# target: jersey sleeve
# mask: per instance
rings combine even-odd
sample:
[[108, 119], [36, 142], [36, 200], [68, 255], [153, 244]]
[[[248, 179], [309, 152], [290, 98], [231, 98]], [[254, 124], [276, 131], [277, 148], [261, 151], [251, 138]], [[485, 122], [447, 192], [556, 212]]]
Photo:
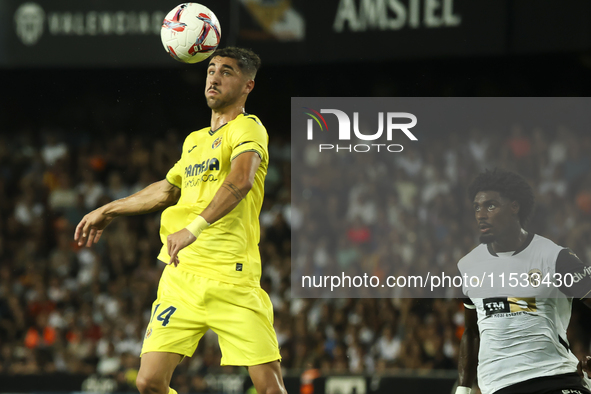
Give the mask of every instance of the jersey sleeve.
[[[582, 262], [574, 252], [567, 248], [559, 252], [556, 262], [556, 273], [560, 274], [560, 278], [563, 284], [559, 287], [562, 293], [568, 296], [583, 299], [591, 296], [591, 266]], [[572, 282], [570, 279], [569, 275], [572, 275]]]
[[256, 117], [252, 115], [248, 115], [238, 124], [233, 128], [230, 134], [231, 160], [233, 160], [238, 156], [243, 153], [251, 151], [257, 153], [261, 159], [262, 162], [268, 162], [268, 136], [265, 128]]
[[[469, 297], [466, 293], [466, 288], [464, 283], [462, 281], [462, 286], [461, 291], [463, 296], [462, 299], [464, 306], [470, 309], [475, 309], [470, 298]], [[462, 259], [457, 263], [456, 268], [456, 274], [460, 277], [462, 277], [463, 273], [461, 268], [463, 259]], [[472, 305], [472, 307], [469, 306]]]
[[175, 163], [175, 164], [168, 172], [166, 176], [166, 180], [171, 184], [179, 188], [181, 188], [182, 182], [182, 173], [181, 166], [182, 168], [181, 160], [180, 160]]

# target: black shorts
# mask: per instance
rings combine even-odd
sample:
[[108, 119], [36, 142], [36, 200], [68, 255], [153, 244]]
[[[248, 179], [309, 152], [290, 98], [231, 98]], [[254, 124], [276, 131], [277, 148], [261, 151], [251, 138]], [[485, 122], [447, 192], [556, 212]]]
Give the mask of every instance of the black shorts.
[[552, 376], [536, 378], [509, 386], [495, 392], [494, 394], [591, 394], [591, 392], [583, 386], [583, 381], [581, 377], [578, 373], [574, 372], [575, 373], [564, 374]]

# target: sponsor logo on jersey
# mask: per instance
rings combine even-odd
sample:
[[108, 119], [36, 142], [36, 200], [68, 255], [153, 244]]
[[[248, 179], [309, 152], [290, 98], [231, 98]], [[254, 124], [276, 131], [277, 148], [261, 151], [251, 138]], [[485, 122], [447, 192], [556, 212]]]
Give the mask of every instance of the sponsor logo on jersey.
[[536, 302], [535, 298], [508, 298], [509, 306], [511, 312], [537, 312]]
[[152, 328], [148, 328], [147, 333], [146, 331], [146, 336], [145, 336], [147, 340], [151, 335], [152, 333]]
[[215, 158], [211, 158], [207, 160], [200, 163], [196, 163], [191, 165], [188, 165], [185, 169], [185, 178], [194, 177], [192, 176], [197, 176], [208, 170], [211, 171], [219, 171], [220, 167], [219, 159]]
[[187, 188], [198, 186], [200, 183], [205, 182], [213, 182], [218, 181], [218, 179], [215, 175], [211, 174], [203, 174], [202, 176], [190, 178], [185, 181], [184, 187]]
[[583, 280], [587, 277], [591, 277], [591, 266], [581, 266], [582, 270], [583, 271], [579, 272], [572, 273], [573, 277], [573, 283], [577, 283]]
[[517, 298], [511, 297], [509, 298], [489, 298], [483, 299], [483, 307], [486, 313], [486, 316], [490, 316], [497, 315], [498, 317], [507, 316], [513, 316], [511, 315], [527, 312], [537, 312], [536, 302], [535, 298]]
[[[218, 181], [217, 175], [211, 172], [220, 170], [220, 161], [216, 158], [211, 158], [207, 160], [200, 163], [189, 165], [185, 168], [184, 186], [185, 188], [194, 187], [198, 185], [203, 182], [213, 182]], [[210, 173], [206, 173], [207, 170]]]
[[213, 143], [212, 145], [212, 149], [215, 149], [220, 146], [222, 141], [222, 137], [218, 137]]
[[510, 312], [509, 304], [506, 298], [484, 298], [483, 301], [483, 307], [485, 310], [487, 316], [489, 316], [501, 313], [506, 313]]
[[236, 271], [242, 271], [243, 269], [243, 264], [241, 263], [237, 263], [236, 266]]
[[188, 153], [190, 153], [194, 150], [193, 149], [197, 147], [197, 145], [194, 145], [190, 150], [189, 148]]

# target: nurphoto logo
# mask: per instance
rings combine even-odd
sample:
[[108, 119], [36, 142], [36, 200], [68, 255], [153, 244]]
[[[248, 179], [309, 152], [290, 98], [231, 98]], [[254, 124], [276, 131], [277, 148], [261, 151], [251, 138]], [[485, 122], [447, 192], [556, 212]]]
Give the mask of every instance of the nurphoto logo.
[[[329, 132], [328, 124], [325, 118], [322, 114], [331, 114], [335, 116], [338, 123], [338, 141], [350, 141], [353, 133], [355, 138], [364, 141], [375, 141], [382, 138], [385, 130], [386, 141], [392, 141], [398, 133], [396, 132], [402, 132], [409, 140], [414, 141], [418, 140], [414, 134], [409, 130], [417, 125], [417, 117], [411, 113], [405, 112], [377, 112], [378, 127], [377, 131], [373, 133], [367, 134], [367, 130], [360, 130], [360, 117], [359, 112], [353, 112], [353, 123], [347, 113], [338, 109], [321, 109], [317, 111], [311, 108], [303, 107], [307, 111], [303, 113], [308, 115], [307, 124], [307, 140], [314, 140], [315, 128], [321, 132]], [[389, 152], [395, 153], [403, 151], [403, 146], [399, 144], [374, 143], [370, 144], [343, 145], [323, 143], [319, 145], [319, 152], [330, 150], [338, 151], [359, 152], [379, 151], [382, 149]], [[407, 122], [400, 122], [406, 118]]]

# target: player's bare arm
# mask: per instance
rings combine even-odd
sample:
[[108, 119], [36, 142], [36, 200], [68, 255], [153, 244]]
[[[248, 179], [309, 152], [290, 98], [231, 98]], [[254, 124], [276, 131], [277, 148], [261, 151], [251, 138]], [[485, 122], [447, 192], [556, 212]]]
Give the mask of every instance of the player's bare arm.
[[161, 180], [150, 185], [138, 192], [128, 197], [116, 200], [97, 209], [84, 216], [76, 228], [74, 238], [78, 243], [79, 246], [85, 245], [89, 247], [94, 243], [98, 242], [104, 230], [111, 222], [116, 217], [149, 213], [161, 210], [177, 203], [181, 193], [179, 188], [171, 184], [166, 180]]
[[[587, 375], [586, 378], [591, 379], [591, 356], [586, 356], [585, 360], [580, 360], [578, 367], [578, 371], [581, 376], [584, 376], [583, 372]], [[591, 308], [591, 296], [584, 298], [580, 300], [588, 307]]]
[[478, 361], [478, 354], [480, 342], [479, 332], [477, 322], [477, 313], [475, 309], [465, 308], [465, 329], [460, 344], [458, 366], [459, 378], [457, 394], [462, 388], [471, 388], [476, 377]]
[[256, 172], [260, 164], [261, 160], [258, 154], [254, 152], [246, 152], [233, 159], [230, 172], [211, 202], [201, 214], [208, 223], [213, 223], [232, 211], [251, 189], [253, 185]]
[[234, 209], [252, 188], [256, 172], [260, 164], [261, 160], [259, 156], [256, 152], [245, 152], [236, 157], [232, 162], [231, 169], [228, 175], [214, 196], [211, 202], [200, 215], [202, 224], [199, 226], [205, 226], [196, 231], [185, 228], [167, 237], [167, 247], [168, 253], [171, 258], [169, 264], [179, 265], [178, 252], [195, 241], [201, 230], [208, 225], [212, 224], [226, 215]]

